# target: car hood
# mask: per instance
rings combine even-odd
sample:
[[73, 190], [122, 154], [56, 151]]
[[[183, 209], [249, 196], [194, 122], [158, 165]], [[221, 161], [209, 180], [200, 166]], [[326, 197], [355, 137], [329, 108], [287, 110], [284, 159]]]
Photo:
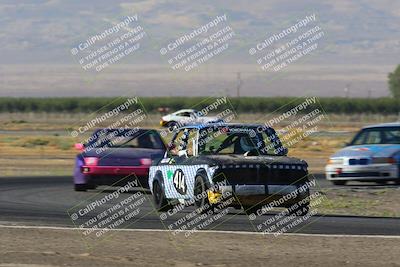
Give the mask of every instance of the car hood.
[[255, 156], [233, 155], [205, 155], [200, 157], [202, 157], [204, 161], [208, 161], [208, 164], [212, 163], [214, 165], [219, 165], [254, 164], [267, 164], [265, 165], [274, 164], [291, 164], [308, 165], [305, 161], [297, 158], [284, 156]]
[[334, 154], [330, 157], [332, 158], [337, 157], [386, 157], [393, 156], [395, 153], [400, 151], [400, 145], [396, 144], [383, 144], [381, 145], [365, 145], [349, 146], [342, 149], [338, 151]]

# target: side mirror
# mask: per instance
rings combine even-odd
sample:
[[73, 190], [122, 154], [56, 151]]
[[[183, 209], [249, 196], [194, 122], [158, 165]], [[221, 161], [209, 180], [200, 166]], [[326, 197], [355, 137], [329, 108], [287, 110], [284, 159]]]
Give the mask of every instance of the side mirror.
[[163, 157], [163, 155], [161, 154], [151, 154], [150, 157], [152, 164], [157, 164]]
[[84, 151], [85, 147], [85, 145], [81, 143], [77, 143], [74, 145], [75, 149], [76, 149], [80, 151]]
[[186, 150], [182, 150], [178, 152], [178, 156], [180, 156], [178, 157], [185, 156], [187, 159], [188, 155]]

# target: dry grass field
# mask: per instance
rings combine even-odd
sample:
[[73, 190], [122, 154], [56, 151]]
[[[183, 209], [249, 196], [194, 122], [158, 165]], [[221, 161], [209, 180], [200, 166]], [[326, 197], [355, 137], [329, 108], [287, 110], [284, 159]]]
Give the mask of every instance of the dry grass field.
[[[74, 143], [79, 142], [86, 139], [90, 133], [74, 138], [69, 134], [72, 129], [78, 125], [82, 125], [90, 116], [86, 114], [35, 113], [1, 113], [0, 118], [0, 176], [52, 175], [70, 175], [73, 167], [73, 158], [77, 152], [73, 147]], [[354, 133], [361, 127], [368, 124], [395, 121], [398, 117], [376, 115], [372, 116], [362, 115], [330, 115], [317, 124], [319, 133], [305, 138], [289, 147], [289, 155], [306, 159], [309, 163], [311, 172], [316, 173], [321, 173], [329, 155], [349, 141]], [[246, 122], [256, 122], [263, 123], [264, 114], [239, 114], [235, 121]], [[142, 127], [159, 128], [159, 114], [149, 114], [147, 119], [141, 124]], [[326, 131], [338, 132], [333, 135], [325, 134]], [[98, 125], [104, 127], [109, 125]]]

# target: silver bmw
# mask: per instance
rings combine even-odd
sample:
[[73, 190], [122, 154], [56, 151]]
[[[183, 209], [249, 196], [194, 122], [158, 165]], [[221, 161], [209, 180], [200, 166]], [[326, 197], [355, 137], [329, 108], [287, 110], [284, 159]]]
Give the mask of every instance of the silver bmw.
[[361, 129], [347, 146], [334, 154], [329, 158], [328, 163], [325, 168], [326, 175], [326, 179], [337, 185], [344, 185], [348, 181], [370, 181], [384, 184], [389, 181], [394, 181], [400, 185], [400, 122], [395, 123], [390, 123], [368, 126]]

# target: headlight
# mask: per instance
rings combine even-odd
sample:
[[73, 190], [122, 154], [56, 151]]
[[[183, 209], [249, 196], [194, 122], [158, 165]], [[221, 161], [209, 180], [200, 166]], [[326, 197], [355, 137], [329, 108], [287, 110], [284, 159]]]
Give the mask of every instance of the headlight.
[[328, 165], [342, 165], [343, 163], [343, 159], [341, 158], [330, 158], [327, 162]]
[[392, 157], [376, 157], [378, 158], [373, 158], [372, 161], [373, 164], [396, 164], [396, 160]]

